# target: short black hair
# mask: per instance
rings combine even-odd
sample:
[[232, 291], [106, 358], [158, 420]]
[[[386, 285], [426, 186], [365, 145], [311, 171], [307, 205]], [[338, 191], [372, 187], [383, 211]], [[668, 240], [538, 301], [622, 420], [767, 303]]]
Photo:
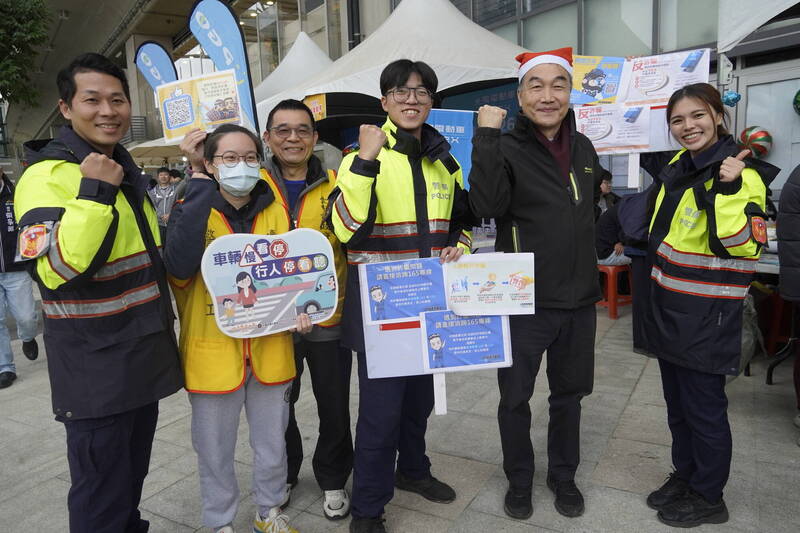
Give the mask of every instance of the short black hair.
[[162, 166], [163, 167], [158, 168], [157, 173], [157, 175], [163, 172], [170, 174], [170, 169]]
[[387, 65], [382, 72], [380, 78], [380, 90], [382, 95], [386, 95], [389, 90], [404, 85], [410, 77], [412, 73], [416, 73], [420, 76], [423, 86], [432, 93], [436, 92], [438, 85], [438, 79], [433, 69], [427, 64], [421, 61], [412, 61], [408, 59], [399, 59]]
[[204, 158], [208, 161], [212, 161], [218, 147], [219, 141], [224, 135], [231, 133], [242, 133], [247, 135], [254, 143], [259, 157], [263, 159], [264, 154], [261, 139], [250, 130], [241, 126], [233, 124], [223, 124], [218, 127], [210, 134], [206, 138], [204, 146]]
[[169, 169], [170, 176], [176, 178], [183, 179], [183, 175], [181, 171], [177, 169], [171, 169], [170, 171]]
[[310, 119], [313, 130], [316, 129], [316, 125], [312, 111], [308, 107], [308, 106], [301, 101], [293, 99], [285, 99], [278, 103], [269, 113], [266, 125], [266, 129], [269, 130], [272, 126], [275, 113], [282, 110], [303, 111], [307, 113]]
[[77, 57], [65, 68], [58, 72], [56, 81], [60, 98], [70, 107], [77, 90], [75, 79], [75, 74], [86, 72], [98, 72], [110, 75], [120, 80], [126, 98], [130, 101], [130, 92], [128, 82], [124, 71], [105, 56], [95, 53], [85, 53]]

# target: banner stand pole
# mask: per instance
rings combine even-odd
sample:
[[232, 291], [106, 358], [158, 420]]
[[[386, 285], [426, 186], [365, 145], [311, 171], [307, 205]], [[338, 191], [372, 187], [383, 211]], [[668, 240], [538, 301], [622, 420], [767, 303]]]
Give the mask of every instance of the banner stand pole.
[[433, 378], [434, 398], [435, 402], [434, 409], [436, 415], [443, 415], [447, 414], [447, 401], [446, 394], [445, 373], [434, 373]]

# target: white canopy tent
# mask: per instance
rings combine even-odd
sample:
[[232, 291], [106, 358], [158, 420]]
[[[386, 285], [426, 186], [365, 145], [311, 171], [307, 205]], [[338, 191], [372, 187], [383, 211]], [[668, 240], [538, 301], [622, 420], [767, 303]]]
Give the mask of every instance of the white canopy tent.
[[724, 53], [732, 49], [745, 38], [765, 23], [785, 10], [793, 6], [797, 2], [793, 0], [761, 0], [755, 3], [750, 0], [719, 0], [718, 15], [718, 34], [717, 53]]
[[385, 22], [371, 35], [355, 48], [328, 67], [305, 81], [260, 102], [257, 107], [262, 130], [269, 112], [279, 101], [288, 98], [302, 99], [307, 96], [324, 93], [358, 93], [380, 98], [379, 78], [384, 66], [397, 59], [406, 58], [427, 62], [435, 71], [439, 80], [439, 91], [464, 84], [516, 77], [518, 64], [514, 58], [524, 49], [474, 23], [447, 0], [403, 0]]
[[318, 72], [330, 66], [333, 62], [328, 56], [306, 33], [301, 31], [292, 46], [278, 66], [254, 89], [255, 102], [258, 102], [268, 98], [284, 90], [301, 83]]

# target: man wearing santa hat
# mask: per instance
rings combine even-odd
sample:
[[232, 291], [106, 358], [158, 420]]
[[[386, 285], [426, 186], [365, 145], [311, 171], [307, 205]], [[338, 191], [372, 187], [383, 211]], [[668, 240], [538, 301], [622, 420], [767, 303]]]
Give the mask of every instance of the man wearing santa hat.
[[572, 81], [572, 48], [563, 48], [547, 52], [520, 54], [518, 98], [521, 111], [512, 130], [501, 134], [506, 110], [485, 104], [478, 111], [478, 127], [474, 135], [469, 200], [475, 216], [497, 219], [496, 251], [506, 252], [535, 252], [536, 314], [510, 317], [513, 367], [498, 370], [500, 394], [498, 417], [504, 459], [502, 464], [509, 482], [504, 508], [511, 518], [526, 519], [533, 513], [532, 497], [534, 454], [530, 435], [531, 415], [529, 403], [543, 355], [547, 351], [547, 374], [550, 387], [549, 408], [547, 485], [555, 495], [555, 507], [563, 516], [574, 517], [584, 513], [584, 498], [573, 480], [580, 460], [579, 445], [581, 399], [592, 392], [596, 319], [595, 304], [600, 298], [594, 243], [594, 212], [603, 171], [591, 142], [576, 130], [574, 116], [569, 104]]

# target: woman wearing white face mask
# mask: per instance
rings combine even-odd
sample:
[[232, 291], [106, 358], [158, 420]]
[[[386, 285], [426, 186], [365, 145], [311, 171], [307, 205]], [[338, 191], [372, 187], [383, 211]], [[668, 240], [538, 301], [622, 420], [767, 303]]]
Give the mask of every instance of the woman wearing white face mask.
[[[186, 386], [192, 408], [192, 442], [198, 457], [204, 524], [219, 533], [232, 533], [239, 495], [234, 469], [234, 455], [240, 411], [244, 405], [248, 421], [253, 452], [253, 490], [257, 511], [253, 526], [253, 532], [296, 532], [280, 512], [287, 499], [286, 485], [287, 461], [284, 434], [288, 423], [289, 405], [286, 400], [295, 372], [292, 336], [287, 332], [251, 339], [235, 339], [220, 332], [213, 316], [206, 313], [212, 302], [199, 271], [201, 258], [208, 244], [219, 236], [232, 233], [279, 234], [290, 230], [290, 221], [286, 209], [259, 175], [260, 162], [263, 157], [261, 142], [252, 132], [235, 125], [223, 125], [209, 135], [199, 129], [189, 133], [180, 146], [195, 169], [205, 168], [209, 175], [195, 172], [189, 181], [184, 200], [174, 206], [167, 230], [172, 240], [165, 249], [165, 261], [181, 320], [180, 347]], [[298, 316], [296, 329], [304, 334], [312, 329], [308, 314]]]

